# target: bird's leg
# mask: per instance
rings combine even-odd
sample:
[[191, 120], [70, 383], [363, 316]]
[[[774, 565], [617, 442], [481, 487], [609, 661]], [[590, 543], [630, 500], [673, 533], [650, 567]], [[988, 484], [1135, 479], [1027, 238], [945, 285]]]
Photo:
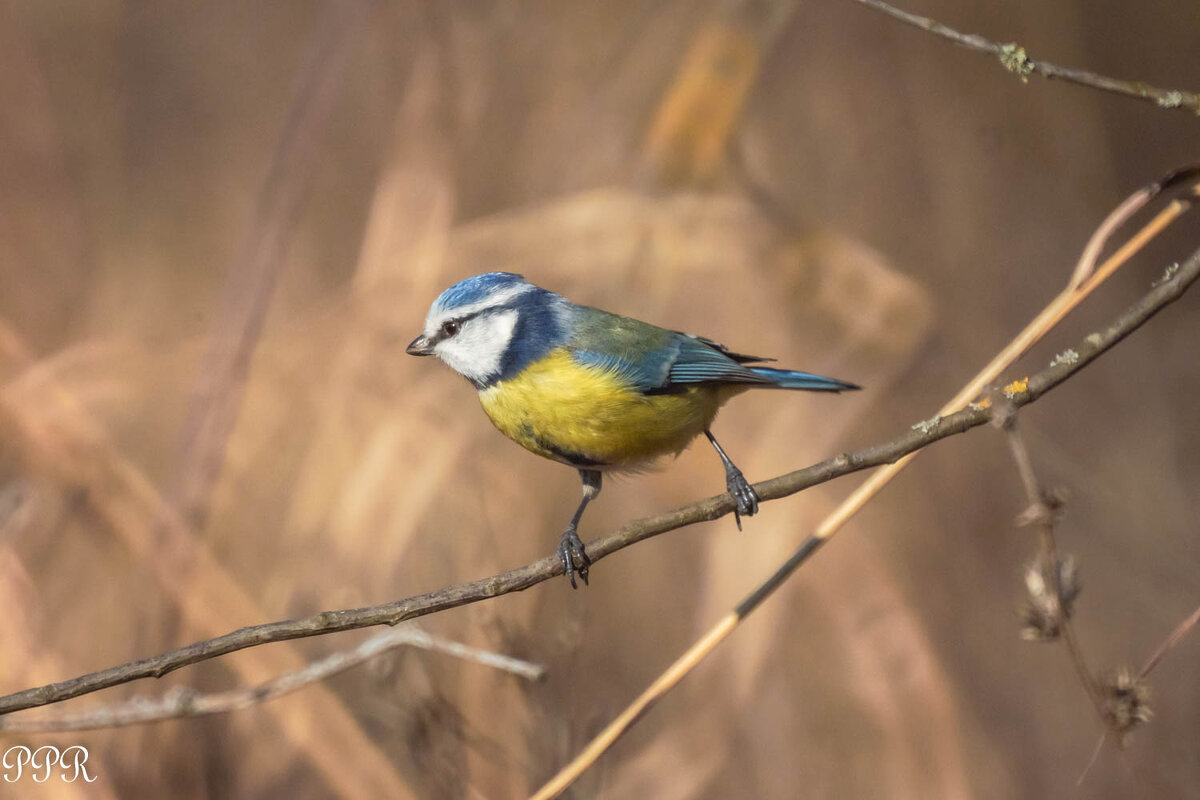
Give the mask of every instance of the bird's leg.
[[724, 465], [726, 472], [727, 491], [736, 502], [735, 519], [739, 532], [742, 528], [741, 521], [741, 515], [752, 516], [757, 513], [759, 500], [758, 496], [741, 471], [733, 463], [724, 451], [710, 431], [706, 430], [705, 435], [716, 450]]
[[557, 551], [572, 588], [577, 588], [575, 577], [576, 571], [586, 586], [588, 582], [588, 573], [591, 561], [577, 532], [577, 526], [588, 503], [600, 493], [603, 474], [598, 471], [581, 469], [579, 471], [582, 482], [583, 497], [568, 526], [562, 535]]

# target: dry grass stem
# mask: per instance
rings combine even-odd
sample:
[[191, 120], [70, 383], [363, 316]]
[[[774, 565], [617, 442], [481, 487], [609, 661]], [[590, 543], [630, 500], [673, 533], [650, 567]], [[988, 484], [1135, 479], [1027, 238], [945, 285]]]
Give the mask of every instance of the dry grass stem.
[[252, 360], [276, 284], [284, 268], [286, 249], [319, 163], [317, 144], [322, 130], [329, 124], [343, 85], [341, 77], [360, 35], [367, 5], [359, 0], [330, 3], [321, 17], [272, 158], [270, 167], [259, 194], [255, 215], [226, 281], [224, 296], [198, 376], [183, 434], [175, 485], [167, 494], [174, 507], [193, 529], [202, 529], [211, 506], [209, 497], [221, 473], [226, 447], [240, 409]]

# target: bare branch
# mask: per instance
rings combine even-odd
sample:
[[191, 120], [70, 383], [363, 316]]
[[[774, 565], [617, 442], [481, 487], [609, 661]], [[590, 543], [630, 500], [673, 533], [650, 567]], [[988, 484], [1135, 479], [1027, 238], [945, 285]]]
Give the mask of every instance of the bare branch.
[[0, 732], [40, 733], [76, 731], [118, 727], [179, 718], [203, 716], [240, 710], [298, 690], [310, 684], [327, 679], [389, 651], [408, 645], [443, 653], [512, 673], [528, 680], [541, 680], [546, 669], [539, 665], [435, 637], [415, 627], [386, 631], [368, 639], [353, 649], [335, 653], [313, 662], [301, 670], [292, 671], [257, 686], [216, 693], [203, 694], [186, 687], [178, 687], [157, 698], [141, 696], [119, 703], [76, 713], [61, 714], [30, 719], [5, 717], [0, 718]]
[[1025, 81], [1030, 74], [1036, 73], [1048, 79], [1058, 79], [1116, 94], [1155, 103], [1162, 108], [1185, 110], [1194, 114], [1200, 112], [1200, 97], [1192, 92], [1158, 88], [1139, 81], [1119, 80], [1084, 70], [1060, 66], [1028, 57], [1023, 48], [1014, 43], [997, 43], [976, 34], [964, 34], [930, 18], [898, 9], [880, 0], [855, 0], [861, 4], [879, 11], [910, 25], [949, 40], [968, 49], [993, 55], [999, 59], [1002, 65]]
[[[561, 562], [553, 555], [501, 574], [372, 607], [323, 612], [305, 617], [253, 626], [147, 658], [56, 683], [0, 697], [0, 714], [65, 700], [143, 678], [160, 677], [182, 667], [258, 645], [379, 625], [393, 625], [414, 618], [526, 589], [563, 573]], [[892, 441], [845, 453], [817, 464], [754, 485], [763, 502], [782, 498], [848, 474], [897, 461], [931, 444], [989, 422], [992, 409], [974, 405], [917, 429], [911, 429]], [[1168, 280], [1162, 281], [1104, 331], [1092, 334], [1074, 348], [1079, 357], [1071, 362], [1062, 361], [1030, 378], [1025, 392], [1013, 398], [1018, 407], [1032, 402], [1074, 375], [1177, 298], [1200, 274], [1200, 251], [1195, 252]], [[735, 503], [724, 493], [660, 515], [637, 520], [587, 546], [594, 562], [641, 540], [700, 522], [715, 520], [732, 512]]]

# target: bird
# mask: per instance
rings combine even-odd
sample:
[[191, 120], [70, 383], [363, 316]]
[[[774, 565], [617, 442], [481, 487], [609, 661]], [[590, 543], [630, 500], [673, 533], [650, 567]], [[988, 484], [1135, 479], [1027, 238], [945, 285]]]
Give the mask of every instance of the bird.
[[532, 453], [577, 469], [582, 483], [582, 499], [562, 534], [556, 553], [573, 589], [577, 573], [586, 586], [591, 562], [577, 529], [587, 505], [600, 493], [603, 474], [643, 469], [665, 456], [678, 455], [703, 432], [725, 468], [727, 491], [735, 502], [735, 520], [740, 531], [742, 517], [757, 514], [760, 498], [709, 430], [719, 408], [732, 397], [754, 387], [837, 393], [861, 388], [855, 384], [806, 372], [753, 366], [774, 360], [738, 353], [711, 339], [665, 328], [570, 301], [511, 272], [488, 272], [464, 279], [444, 290], [430, 305], [422, 332], [405, 349], [413, 356], [435, 356], [474, 385], [486, 415], [500, 432]]

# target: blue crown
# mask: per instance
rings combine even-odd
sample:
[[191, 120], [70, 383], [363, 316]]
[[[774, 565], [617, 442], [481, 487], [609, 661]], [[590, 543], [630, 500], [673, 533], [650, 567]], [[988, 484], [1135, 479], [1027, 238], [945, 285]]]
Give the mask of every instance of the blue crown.
[[435, 301], [434, 307], [442, 311], [461, 307], [480, 302], [499, 290], [513, 286], [528, 284], [522, 275], [506, 272], [490, 272], [464, 279], [445, 290]]

